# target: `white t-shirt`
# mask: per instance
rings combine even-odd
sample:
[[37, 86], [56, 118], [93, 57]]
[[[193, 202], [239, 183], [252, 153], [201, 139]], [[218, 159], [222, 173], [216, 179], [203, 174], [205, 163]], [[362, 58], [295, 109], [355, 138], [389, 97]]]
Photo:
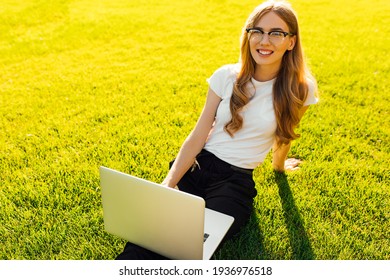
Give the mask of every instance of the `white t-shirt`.
[[[207, 80], [211, 89], [222, 99], [217, 110], [215, 121], [204, 148], [222, 160], [238, 167], [249, 169], [254, 169], [262, 162], [272, 147], [274, 141], [277, 124], [273, 106], [272, 89], [275, 79], [265, 82], [261, 82], [251, 79], [256, 89], [249, 85], [255, 93], [250, 101], [243, 109], [240, 113], [243, 118], [243, 127], [235, 133], [233, 137], [224, 131], [225, 124], [231, 120], [230, 105], [230, 100], [233, 90], [233, 86], [240, 68], [240, 64], [230, 64], [222, 67], [215, 71], [213, 75]], [[304, 105], [316, 104], [318, 101], [314, 94], [316, 90], [314, 83], [309, 80], [309, 93]]]

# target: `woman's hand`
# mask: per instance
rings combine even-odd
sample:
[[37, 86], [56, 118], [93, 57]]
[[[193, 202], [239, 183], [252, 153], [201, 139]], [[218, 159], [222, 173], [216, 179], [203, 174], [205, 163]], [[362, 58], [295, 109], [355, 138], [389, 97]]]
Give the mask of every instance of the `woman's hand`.
[[299, 169], [299, 166], [302, 162], [302, 160], [294, 158], [287, 158], [284, 163], [284, 167], [285, 171], [294, 171]]

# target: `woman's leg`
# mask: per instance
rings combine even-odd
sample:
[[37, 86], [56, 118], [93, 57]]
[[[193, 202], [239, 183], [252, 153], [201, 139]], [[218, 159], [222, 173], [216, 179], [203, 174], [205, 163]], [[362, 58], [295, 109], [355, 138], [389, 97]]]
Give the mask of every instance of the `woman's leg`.
[[[205, 199], [207, 208], [226, 214], [234, 217], [234, 222], [225, 236], [223, 242], [230, 239], [234, 236], [239, 233], [242, 228], [247, 224], [253, 210], [253, 199], [256, 194], [256, 190], [251, 185], [250, 180], [234, 179], [232, 181], [224, 182], [209, 189], [207, 191]], [[236, 177], [234, 174], [232, 178]]]
[[247, 170], [235, 167], [219, 159], [215, 156], [207, 151], [203, 151], [197, 158], [200, 168], [187, 172], [178, 185], [180, 190], [200, 196], [205, 199], [207, 208], [229, 215], [235, 219], [224, 239], [224, 242], [237, 234], [248, 221], [251, 215], [253, 208], [253, 200], [257, 193], [253, 179], [251, 170]]

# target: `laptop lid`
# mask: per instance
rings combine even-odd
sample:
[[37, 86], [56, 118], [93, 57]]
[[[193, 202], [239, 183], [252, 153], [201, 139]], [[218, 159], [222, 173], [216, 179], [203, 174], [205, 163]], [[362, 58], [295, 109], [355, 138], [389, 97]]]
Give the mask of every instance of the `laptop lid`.
[[[103, 211], [105, 230], [111, 233], [138, 245], [172, 259], [203, 259], [203, 244], [208, 244], [216, 248], [221, 240], [215, 245], [213, 239], [218, 237], [211, 234], [204, 243], [204, 234], [205, 202], [202, 198], [171, 188], [123, 173], [104, 167], [100, 167]], [[208, 259], [213, 254], [208, 249], [207, 253]]]

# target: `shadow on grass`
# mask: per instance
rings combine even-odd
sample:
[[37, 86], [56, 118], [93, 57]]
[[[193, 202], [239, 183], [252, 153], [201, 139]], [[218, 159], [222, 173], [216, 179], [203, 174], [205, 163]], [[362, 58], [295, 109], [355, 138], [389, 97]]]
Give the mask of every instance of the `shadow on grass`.
[[248, 223], [241, 231], [238, 235], [231, 240], [227, 241], [214, 255], [212, 259], [223, 260], [252, 260], [267, 259], [268, 254], [266, 253], [264, 245], [264, 239], [261, 232], [259, 228], [259, 220], [255, 213], [252, 214]]
[[[285, 174], [275, 172], [275, 181], [279, 189], [279, 193], [281, 201], [283, 214], [289, 237], [290, 246], [292, 251], [291, 259], [302, 260], [311, 260], [315, 259], [315, 255], [312, 249], [311, 244], [298, 209], [295, 204], [293, 195], [289, 183]], [[238, 236], [228, 241], [217, 251], [212, 259], [227, 260], [258, 260], [279, 259], [281, 256], [267, 250], [264, 244], [264, 238], [259, 226], [261, 222], [255, 212], [251, 216], [249, 222], [242, 230]]]
[[279, 189], [279, 193], [281, 200], [285, 222], [288, 230], [290, 245], [292, 249], [292, 258], [300, 260], [310, 260], [315, 259], [315, 255], [312, 249], [311, 244], [306, 231], [301, 217], [298, 209], [295, 204], [294, 198], [289, 184], [286, 175], [282, 173], [275, 172], [275, 179]]

